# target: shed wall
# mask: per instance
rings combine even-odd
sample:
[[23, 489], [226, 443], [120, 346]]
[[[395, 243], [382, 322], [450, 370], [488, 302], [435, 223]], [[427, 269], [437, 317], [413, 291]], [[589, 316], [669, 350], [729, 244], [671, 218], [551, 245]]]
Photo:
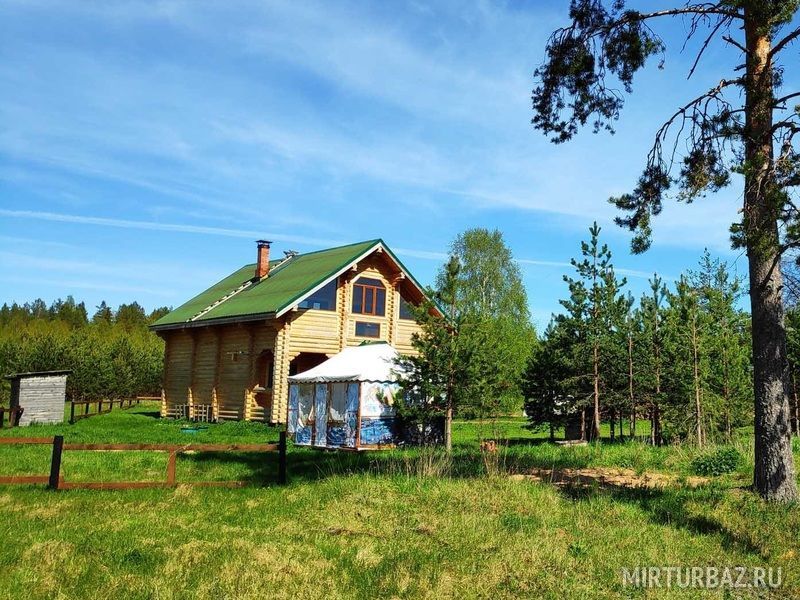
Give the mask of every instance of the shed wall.
[[12, 406], [21, 406], [24, 410], [19, 422], [21, 426], [37, 423], [53, 424], [63, 422], [65, 407], [65, 395], [67, 375], [43, 376], [24, 377], [19, 379], [18, 392], [16, 396], [12, 398]]

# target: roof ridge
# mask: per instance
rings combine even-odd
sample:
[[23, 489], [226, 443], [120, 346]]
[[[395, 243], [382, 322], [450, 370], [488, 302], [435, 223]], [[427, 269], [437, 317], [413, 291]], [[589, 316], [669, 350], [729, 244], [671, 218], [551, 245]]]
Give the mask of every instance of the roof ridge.
[[309, 252], [301, 253], [297, 255], [297, 257], [306, 256], [310, 255], [334, 250], [338, 250], [352, 246], [362, 245], [369, 243], [383, 243], [383, 240], [380, 238], [374, 238], [376, 239], [371, 239], [338, 246], [331, 247]]

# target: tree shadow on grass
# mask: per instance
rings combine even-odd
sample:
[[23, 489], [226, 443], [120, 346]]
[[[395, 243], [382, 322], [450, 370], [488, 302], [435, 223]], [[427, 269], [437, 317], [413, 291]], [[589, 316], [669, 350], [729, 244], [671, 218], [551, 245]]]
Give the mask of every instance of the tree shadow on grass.
[[697, 488], [677, 487], [654, 488], [618, 486], [614, 485], [590, 485], [570, 484], [558, 487], [560, 494], [569, 500], [577, 503], [599, 496], [607, 496], [615, 501], [632, 505], [641, 510], [653, 524], [685, 530], [694, 535], [711, 536], [717, 538], [724, 549], [762, 557], [767, 556], [767, 550], [757, 543], [749, 536], [733, 531], [718, 520], [707, 515], [694, 513], [690, 505], [699, 503], [704, 506], [715, 506], [728, 491], [717, 487], [701, 487]]
[[[370, 472], [373, 468], [373, 459], [367, 453], [321, 451], [312, 449], [298, 449], [290, 447], [287, 456], [287, 472], [289, 482], [304, 482], [321, 480], [336, 475], [348, 475]], [[269, 486], [278, 484], [279, 458], [277, 452], [198, 452], [190, 454], [183, 454], [180, 460], [192, 463], [197, 466], [230, 465], [240, 465], [246, 467], [246, 472], [241, 474], [241, 479], [246, 485], [261, 486]]]
[[160, 411], [138, 411], [134, 413], [129, 413], [136, 416], [140, 416], [147, 417], [155, 419], [160, 419], [161, 417]]
[[[678, 483], [663, 487], [638, 487], [630, 485], [615, 485], [612, 480], [565, 480], [554, 485], [562, 496], [572, 502], [578, 503], [603, 495], [614, 501], [634, 506], [643, 512], [653, 524], [685, 530], [694, 535], [711, 536], [719, 540], [724, 549], [762, 557], [766, 555], [766, 550], [748, 536], [731, 530], [718, 520], [706, 514], [700, 514], [690, 505], [715, 506], [728, 491], [715, 486], [687, 487]], [[290, 447], [287, 457], [287, 470], [290, 483], [311, 482], [337, 476], [372, 474], [388, 476], [415, 476], [420, 473], [415, 462], [426, 459], [412, 449], [381, 452], [329, 451]], [[273, 486], [278, 484], [278, 453], [265, 453], [228, 452], [186, 454], [180, 459], [199, 465], [237, 464], [246, 467], [241, 479], [247, 486]], [[446, 477], [457, 479], [485, 477], [485, 470], [480, 453], [457, 448], [447, 467]]]
[[515, 437], [510, 437], [508, 438], [504, 438], [501, 443], [510, 447], [517, 446], [539, 446], [552, 443], [548, 438], [537, 438]]

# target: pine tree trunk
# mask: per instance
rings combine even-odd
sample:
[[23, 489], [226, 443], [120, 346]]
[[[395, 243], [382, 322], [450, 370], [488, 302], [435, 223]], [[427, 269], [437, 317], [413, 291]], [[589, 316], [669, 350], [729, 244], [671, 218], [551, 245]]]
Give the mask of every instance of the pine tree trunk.
[[730, 394], [729, 375], [729, 364], [727, 352], [727, 340], [725, 340], [725, 344], [723, 347], [723, 400], [725, 408], [726, 441], [730, 443], [732, 434], [731, 427]]
[[[628, 340], [628, 367], [629, 389], [629, 401], [631, 418], [630, 427], [630, 436], [632, 440], [635, 435], [635, 411], [636, 411], [634, 394], [633, 377], [633, 337], [629, 333]], [[622, 431], [622, 420], [620, 423], [620, 431]]]
[[792, 372], [793, 395], [794, 403], [794, 415], [795, 435], [800, 436], [800, 400], [798, 397], [796, 382], [794, 372]]
[[586, 441], [586, 413], [585, 408], [581, 410], [581, 439], [582, 441]]
[[755, 453], [754, 488], [764, 499], [788, 503], [798, 498], [790, 433], [786, 347], [782, 296], [782, 276], [780, 270], [779, 237], [777, 224], [778, 206], [773, 197], [776, 192], [772, 184], [771, 165], [773, 153], [771, 129], [772, 125], [773, 79], [768, 63], [770, 43], [767, 19], [758, 3], [745, 6], [745, 30], [748, 53], [747, 64], [745, 152], [745, 196], [744, 217], [749, 270], [752, 323], [755, 405]]
[[614, 409], [610, 409], [610, 440], [613, 442], [615, 439], [616, 414]]
[[452, 420], [453, 410], [451, 405], [447, 406], [445, 417], [444, 438], [446, 451], [449, 453], [452, 451]]
[[[659, 404], [661, 392], [661, 376], [660, 353], [660, 348], [658, 344], [654, 342], [655, 372], [655, 399], [653, 404], [651, 420], [651, 441], [653, 446], [659, 446], [662, 444], [660, 414]], [[657, 308], [654, 313], [654, 330], [656, 337], [658, 334], [659, 326]]]
[[702, 415], [701, 406], [701, 396], [699, 374], [698, 341], [696, 315], [693, 315], [691, 324], [692, 338], [693, 364], [694, 389], [695, 395], [695, 409], [696, 431], [696, 438], [698, 447], [703, 447], [703, 441]]
[[593, 348], [593, 382], [594, 410], [592, 430], [592, 439], [599, 441], [600, 437], [600, 428], [601, 424], [600, 417], [599, 386], [599, 352], [598, 343], [595, 341]]

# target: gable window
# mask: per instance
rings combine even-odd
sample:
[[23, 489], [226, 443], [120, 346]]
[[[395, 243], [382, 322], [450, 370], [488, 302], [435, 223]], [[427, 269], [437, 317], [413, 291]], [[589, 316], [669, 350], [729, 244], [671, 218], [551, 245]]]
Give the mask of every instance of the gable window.
[[337, 281], [334, 279], [298, 304], [298, 308], [305, 309], [330, 310], [335, 310]]
[[380, 323], [361, 322], [359, 321], [355, 323], [355, 332], [356, 336], [361, 337], [380, 338]]
[[354, 282], [353, 287], [353, 292], [352, 313], [359, 314], [381, 316], [385, 316], [386, 289], [381, 281], [373, 278], [361, 277]]
[[416, 320], [413, 314], [411, 305], [400, 295], [399, 304], [399, 318], [406, 320]]

